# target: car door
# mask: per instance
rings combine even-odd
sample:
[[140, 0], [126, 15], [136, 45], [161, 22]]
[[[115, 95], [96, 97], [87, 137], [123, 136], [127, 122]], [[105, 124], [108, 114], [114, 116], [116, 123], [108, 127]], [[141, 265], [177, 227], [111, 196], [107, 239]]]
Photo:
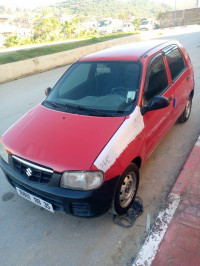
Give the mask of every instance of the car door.
[[144, 89], [142, 105], [146, 105], [150, 103], [153, 97], [157, 95], [161, 95], [169, 99], [170, 103], [168, 107], [154, 111], [150, 111], [144, 114], [143, 118], [144, 122], [144, 145], [145, 159], [147, 159], [149, 155], [158, 144], [161, 139], [166, 133], [169, 130], [171, 118], [171, 115], [173, 111], [173, 103], [172, 105], [174, 94], [174, 89], [169, 83], [169, 76], [166, 70], [166, 60], [164, 60], [162, 53], [157, 54], [149, 63], [146, 78]]
[[192, 86], [191, 85], [190, 80], [191, 82], [192, 77], [190, 77], [190, 72], [187, 66], [183, 56], [178, 46], [174, 45], [173, 45], [166, 51], [165, 52], [166, 61], [167, 61], [169, 67], [169, 71], [171, 76], [171, 83], [174, 90], [174, 111], [172, 115], [172, 120], [175, 122], [182, 113], [185, 107], [191, 90], [188, 88]]

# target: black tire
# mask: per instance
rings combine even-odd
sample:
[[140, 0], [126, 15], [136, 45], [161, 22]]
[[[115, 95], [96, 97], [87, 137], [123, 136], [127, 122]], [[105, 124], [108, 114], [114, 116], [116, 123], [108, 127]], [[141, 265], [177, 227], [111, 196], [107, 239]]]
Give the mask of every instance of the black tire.
[[192, 103], [192, 97], [190, 96], [187, 102], [184, 110], [182, 114], [179, 118], [178, 121], [181, 123], [185, 123], [189, 118], [191, 113]]
[[138, 167], [134, 164], [133, 163], [129, 165], [121, 176], [117, 185], [114, 196], [112, 207], [112, 213], [121, 215], [125, 213], [126, 213], [133, 203], [134, 200], [138, 189], [139, 181], [139, 172]]

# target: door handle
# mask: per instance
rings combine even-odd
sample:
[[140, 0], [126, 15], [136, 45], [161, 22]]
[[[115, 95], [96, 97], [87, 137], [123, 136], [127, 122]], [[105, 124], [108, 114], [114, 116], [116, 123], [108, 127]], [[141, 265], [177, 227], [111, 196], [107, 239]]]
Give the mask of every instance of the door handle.
[[189, 80], [190, 78], [190, 76], [187, 76], [186, 80]]

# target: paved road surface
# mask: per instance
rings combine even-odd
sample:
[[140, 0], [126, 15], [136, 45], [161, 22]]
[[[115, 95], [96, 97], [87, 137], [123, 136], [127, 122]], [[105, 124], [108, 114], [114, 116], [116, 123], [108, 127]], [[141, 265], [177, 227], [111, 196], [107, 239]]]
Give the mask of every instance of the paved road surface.
[[[52, 214], [38, 207], [18, 196], [14, 190], [5, 180], [2, 172], [0, 169], [0, 257], [1, 265], [71, 265], [105, 265], [131, 265], [141, 246], [147, 234], [145, 231], [147, 212], [151, 217], [151, 224], [153, 224], [154, 220], [158, 213], [161, 206], [171, 189], [188, 155], [200, 132], [199, 113], [200, 115], [200, 95], [199, 91], [200, 83], [200, 32], [179, 35], [171, 37], [180, 40], [187, 49], [194, 65], [196, 87], [191, 118], [186, 124], [176, 124], [161, 143], [141, 170], [141, 180], [138, 195], [143, 199], [144, 211], [143, 215], [138, 218], [134, 226], [129, 229], [124, 229], [112, 223], [112, 215], [108, 213], [101, 217], [92, 219], [83, 219], [70, 216], [63, 213], [58, 213]], [[65, 70], [65, 67], [57, 69], [0, 85], [0, 135], [11, 125], [27, 111], [35, 105], [44, 99], [44, 89], [48, 86], [52, 86]], [[15, 197], [5, 202], [2, 197], [7, 192], [13, 192]]]

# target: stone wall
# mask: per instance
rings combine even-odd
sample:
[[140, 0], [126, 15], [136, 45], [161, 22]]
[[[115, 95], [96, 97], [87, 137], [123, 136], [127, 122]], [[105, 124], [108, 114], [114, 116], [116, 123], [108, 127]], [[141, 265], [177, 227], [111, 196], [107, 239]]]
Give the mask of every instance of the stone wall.
[[185, 25], [200, 24], [200, 8], [192, 8], [194, 9], [177, 10], [176, 13], [176, 25], [175, 24], [175, 13], [174, 11], [166, 12], [161, 14], [160, 22], [161, 28], [176, 26], [180, 26]]

